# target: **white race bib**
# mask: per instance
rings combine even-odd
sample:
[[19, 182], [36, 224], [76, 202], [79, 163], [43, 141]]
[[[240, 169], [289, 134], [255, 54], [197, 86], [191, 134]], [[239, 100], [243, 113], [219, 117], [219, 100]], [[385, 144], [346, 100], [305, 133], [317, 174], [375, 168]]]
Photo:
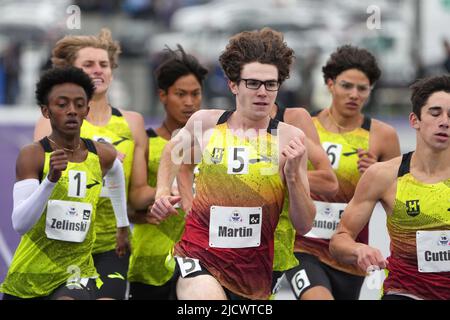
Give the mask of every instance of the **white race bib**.
[[323, 141], [322, 146], [328, 156], [328, 157], [333, 169], [338, 169], [342, 152], [343, 146], [340, 144], [328, 142], [324, 142]]
[[238, 248], [257, 247], [260, 245], [261, 237], [262, 213], [262, 207], [231, 207], [211, 206], [210, 211], [209, 243], [210, 247], [227, 248]]
[[46, 232], [47, 238], [52, 239], [79, 243], [84, 241], [90, 226], [92, 211], [92, 206], [90, 203], [86, 203], [58, 200], [49, 200], [47, 205], [46, 226]]
[[181, 274], [182, 277], [184, 278], [188, 275], [194, 272], [201, 271], [202, 271], [200, 264], [198, 259], [191, 258], [187, 257], [184, 258], [180, 257], [175, 257], [176, 260], [178, 264]]
[[416, 231], [416, 241], [418, 265], [418, 272], [450, 272], [450, 230], [441, 231], [437, 230], [438, 231]]
[[336, 230], [338, 225], [340, 221], [341, 216], [347, 204], [348, 203], [330, 203], [318, 201], [314, 201], [316, 208], [316, 215], [315, 219], [313, 223], [313, 228], [304, 236], [311, 238], [330, 239]]
[[237, 146], [233, 147], [228, 147], [228, 166], [227, 173], [230, 174], [238, 174], [236, 175], [248, 174], [249, 170], [249, 151], [247, 147], [244, 146], [240, 147]]

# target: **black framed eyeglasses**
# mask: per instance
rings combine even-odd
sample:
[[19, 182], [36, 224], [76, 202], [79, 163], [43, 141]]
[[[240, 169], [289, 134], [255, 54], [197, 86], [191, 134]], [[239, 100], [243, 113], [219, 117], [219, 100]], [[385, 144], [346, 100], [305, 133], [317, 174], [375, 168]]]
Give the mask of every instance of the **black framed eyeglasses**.
[[265, 89], [268, 91], [278, 91], [281, 85], [279, 81], [275, 80], [271, 80], [263, 81], [255, 79], [239, 79], [245, 82], [246, 89], [247, 88], [253, 90], [257, 90], [264, 84]]

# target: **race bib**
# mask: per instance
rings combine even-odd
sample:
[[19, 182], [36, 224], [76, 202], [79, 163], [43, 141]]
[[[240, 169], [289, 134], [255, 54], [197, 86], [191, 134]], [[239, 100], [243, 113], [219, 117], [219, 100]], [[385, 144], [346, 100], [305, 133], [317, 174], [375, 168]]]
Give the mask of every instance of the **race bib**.
[[260, 244], [261, 236], [262, 214], [262, 207], [231, 207], [211, 206], [210, 213], [209, 242], [210, 247], [227, 248], [237, 248], [258, 247]]
[[71, 242], [83, 242], [89, 230], [92, 212], [92, 206], [90, 203], [86, 203], [58, 200], [49, 200], [47, 205], [46, 226], [46, 234], [47, 238], [52, 239]]
[[328, 157], [333, 169], [338, 169], [342, 152], [343, 147], [341, 144], [326, 142], [322, 142], [322, 146], [326, 153]]
[[336, 230], [338, 225], [340, 221], [341, 216], [347, 204], [348, 203], [330, 203], [318, 201], [314, 201], [316, 208], [316, 216], [311, 230], [304, 236], [311, 238], [330, 239]]
[[187, 257], [175, 257], [176, 260], [178, 264], [181, 274], [182, 277], [184, 278], [190, 274], [195, 272], [202, 271], [200, 264], [198, 259], [191, 258]]
[[437, 230], [438, 231], [416, 231], [416, 237], [417, 257], [418, 263], [418, 272], [450, 272], [450, 230], [441, 231]]

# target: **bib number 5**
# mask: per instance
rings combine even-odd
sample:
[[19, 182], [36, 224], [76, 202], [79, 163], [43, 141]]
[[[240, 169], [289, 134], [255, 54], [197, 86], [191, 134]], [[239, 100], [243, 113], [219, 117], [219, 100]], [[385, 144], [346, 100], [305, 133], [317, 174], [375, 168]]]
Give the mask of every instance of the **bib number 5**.
[[248, 174], [248, 168], [249, 160], [248, 149], [245, 147], [232, 147], [228, 148], [228, 168], [227, 173], [230, 174]]

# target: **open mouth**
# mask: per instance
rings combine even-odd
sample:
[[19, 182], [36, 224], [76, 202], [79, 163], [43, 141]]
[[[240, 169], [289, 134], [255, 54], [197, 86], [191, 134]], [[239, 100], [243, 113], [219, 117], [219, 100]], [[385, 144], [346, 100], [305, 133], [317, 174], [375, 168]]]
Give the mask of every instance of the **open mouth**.
[[438, 133], [434, 135], [439, 139], [437, 140], [446, 141], [447, 141], [449, 137], [449, 135], [445, 133]]
[[74, 120], [70, 120], [65, 123], [66, 126], [71, 128], [76, 127], [79, 125], [77, 121]]
[[100, 78], [96, 78], [92, 79], [92, 81], [95, 86], [96, 87], [97, 87], [105, 82], [104, 81], [104, 80]]

